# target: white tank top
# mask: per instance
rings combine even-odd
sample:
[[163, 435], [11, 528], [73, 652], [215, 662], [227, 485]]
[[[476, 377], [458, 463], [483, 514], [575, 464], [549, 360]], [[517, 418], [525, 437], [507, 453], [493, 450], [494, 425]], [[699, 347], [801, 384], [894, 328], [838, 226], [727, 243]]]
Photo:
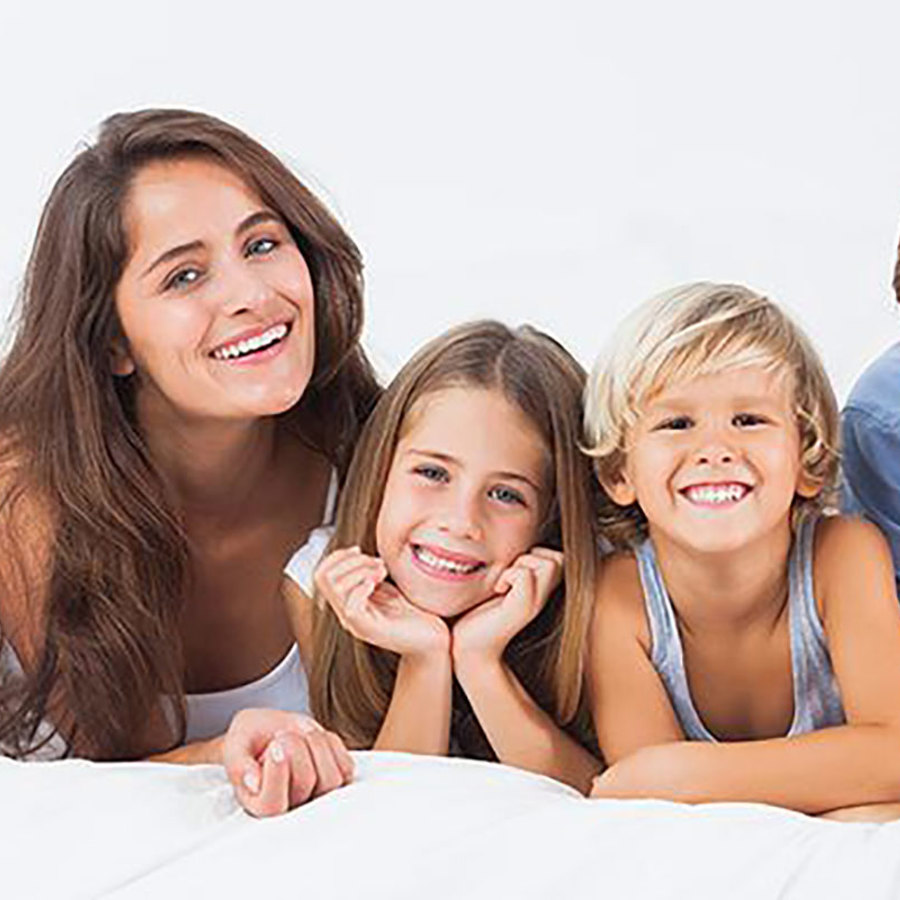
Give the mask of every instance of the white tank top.
[[[225, 732], [234, 714], [244, 708], [266, 708], [305, 713], [309, 712], [308, 680], [297, 644], [293, 643], [284, 658], [271, 670], [255, 681], [227, 690], [186, 695], [186, 743], [210, 738]], [[323, 524], [311, 532], [306, 542], [293, 555], [283, 571], [310, 597], [313, 590], [313, 574], [333, 531], [332, 523], [337, 494], [337, 474], [333, 470], [325, 506]]]
[[[284, 658], [270, 671], [255, 681], [227, 690], [186, 695], [186, 743], [209, 738], [225, 732], [234, 714], [243, 708], [268, 708], [308, 713], [309, 707], [307, 675], [297, 646], [294, 642]], [[310, 597], [313, 590], [313, 573], [333, 532], [333, 521], [338, 485], [336, 471], [332, 471], [325, 507], [324, 523], [312, 531], [307, 540], [291, 557], [283, 571]], [[22, 677], [22, 668], [10, 642], [4, 642], [0, 655], [0, 677]], [[66, 749], [62, 736], [57, 733], [40, 750], [28, 756], [33, 759], [54, 759], [65, 755]], [[46, 737], [53, 731], [48, 722], [42, 722], [37, 735], [38, 740]]]

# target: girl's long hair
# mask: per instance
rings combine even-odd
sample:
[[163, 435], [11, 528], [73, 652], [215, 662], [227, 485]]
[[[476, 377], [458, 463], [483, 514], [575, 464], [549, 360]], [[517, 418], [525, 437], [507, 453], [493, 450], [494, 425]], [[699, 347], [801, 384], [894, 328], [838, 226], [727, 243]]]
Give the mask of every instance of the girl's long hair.
[[[407, 415], [418, 400], [430, 392], [457, 385], [498, 390], [535, 425], [551, 459], [550, 508], [538, 542], [564, 551], [564, 581], [539, 616], [510, 643], [505, 658], [534, 698], [561, 725], [568, 725], [585, 744], [591, 741], [582, 693], [583, 662], [594, 587], [595, 541], [593, 518], [595, 484], [589, 462], [579, 450], [581, 427], [581, 400], [586, 373], [561, 345], [546, 335], [527, 326], [512, 330], [497, 322], [483, 321], [456, 327], [423, 348], [400, 372], [383, 395], [364, 428], [343, 491], [330, 549], [358, 545], [365, 553], [376, 554], [375, 527], [389, 471]], [[398, 661], [397, 655], [355, 639], [343, 629], [328, 606], [317, 610], [310, 682], [312, 711], [322, 723], [341, 734], [352, 746], [369, 747], [374, 743], [390, 702]], [[460, 690], [455, 690], [453, 735], [463, 753], [490, 757], [490, 749]], [[492, 427], [492, 423], [460, 423], [459, 428]]]
[[[271, 153], [237, 129], [211, 116], [182, 110], [147, 110], [110, 116], [102, 125], [95, 143], [80, 152], [56, 182], [43, 212], [21, 292], [14, 342], [0, 370], [0, 522], [3, 526], [4, 592], [17, 590], [30, 610], [39, 611], [37, 661], [22, 678], [7, 678], [0, 697], [0, 745], [21, 754], [31, 749], [52, 698], [64, 697], [63, 738], [82, 755], [105, 759], [132, 757], [144, 751], [139, 741], [163, 694], [176, 700], [172, 743], [184, 736], [183, 669], [177, 626], [188, 584], [189, 552], [179, 516], [172, 506], [135, 417], [133, 378], [113, 377], [109, 352], [120, 331], [113, 297], [129, 252], [123, 221], [123, 204], [135, 173], [148, 162], [192, 156], [206, 157], [234, 171], [286, 222], [311, 271], [315, 297], [315, 369], [301, 401], [281, 416], [281, 423], [329, 458], [343, 475], [361, 425], [379, 391], [359, 341], [362, 324], [362, 263], [358, 249], [319, 200]], [[49, 557], [37, 561], [26, 523], [39, 521]]]

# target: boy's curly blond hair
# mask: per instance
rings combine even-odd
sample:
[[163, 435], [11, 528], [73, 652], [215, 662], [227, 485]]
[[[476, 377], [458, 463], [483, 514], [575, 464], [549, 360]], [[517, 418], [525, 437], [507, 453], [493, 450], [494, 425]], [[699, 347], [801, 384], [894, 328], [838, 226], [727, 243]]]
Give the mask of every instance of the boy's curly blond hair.
[[[621, 324], [595, 363], [585, 391], [585, 452], [593, 458], [596, 475], [604, 487], [618, 482], [625, 460], [627, 435], [636, 422], [644, 405], [661, 389], [705, 375], [760, 364], [771, 371], [785, 371], [793, 380], [794, 399], [801, 444], [801, 463], [807, 476], [822, 487], [815, 498], [794, 497], [795, 515], [827, 504], [837, 482], [839, 461], [839, 419], [836, 401], [822, 362], [806, 335], [774, 302], [741, 285], [696, 282], [676, 288], [648, 300]], [[607, 499], [600, 520], [613, 546], [624, 546], [646, 534], [646, 520], [637, 504], [621, 508]]]

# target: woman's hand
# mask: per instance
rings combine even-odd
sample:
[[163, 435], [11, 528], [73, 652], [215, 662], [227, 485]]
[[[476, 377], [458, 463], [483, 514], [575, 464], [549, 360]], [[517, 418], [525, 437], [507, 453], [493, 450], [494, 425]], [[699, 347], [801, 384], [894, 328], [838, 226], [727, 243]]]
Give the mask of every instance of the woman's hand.
[[478, 605], [457, 621], [452, 632], [454, 661], [466, 656], [480, 656], [496, 659], [500, 658], [511, 639], [538, 615], [562, 577], [564, 556], [561, 552], [543, 547], [536, 547], [514, 560], [513, 564], [500, 575], [495, 586], [496, 596]]
[[353, 775], [353, 762], [341, 739], [334, 733], [327, 731], [312, 718], [301, 714], [265, 709], [247, 709], [236, 713], [222, 741], [222, 760], [238, 800], [247, 812], [257, 817], [277, 815], [350, 782]]
[[450, 642], [449, 631], [444, 621], [413, 606], [393, 585], [386, 582], [387, 571], [383, 560], [362, 553], [358, 547], [333, 551], [318, 567], [315, 574], [315, 585], [334, 612], [343, 628], [358, 639], [394, 652], [402, 656], [428, 656], [438, 653], [448, 653]]

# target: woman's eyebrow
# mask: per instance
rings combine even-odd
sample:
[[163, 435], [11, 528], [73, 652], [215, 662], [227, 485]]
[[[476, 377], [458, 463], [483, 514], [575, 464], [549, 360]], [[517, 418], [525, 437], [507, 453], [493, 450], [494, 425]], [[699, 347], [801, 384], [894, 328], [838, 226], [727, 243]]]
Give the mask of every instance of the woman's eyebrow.
[[[202, 248], [203, 244], [202, 240], [195, 240], [190, 242], [173, 247], [163, 253], [143, 272], [141, 277], [144, 277], [160, 265], [186, 253]], [[283, 224], [281, 217], [269, 210], [259, 210], [246, 217], [235, 229], [235, 234], [240, 235], [259, 224], [270, 222]]]

